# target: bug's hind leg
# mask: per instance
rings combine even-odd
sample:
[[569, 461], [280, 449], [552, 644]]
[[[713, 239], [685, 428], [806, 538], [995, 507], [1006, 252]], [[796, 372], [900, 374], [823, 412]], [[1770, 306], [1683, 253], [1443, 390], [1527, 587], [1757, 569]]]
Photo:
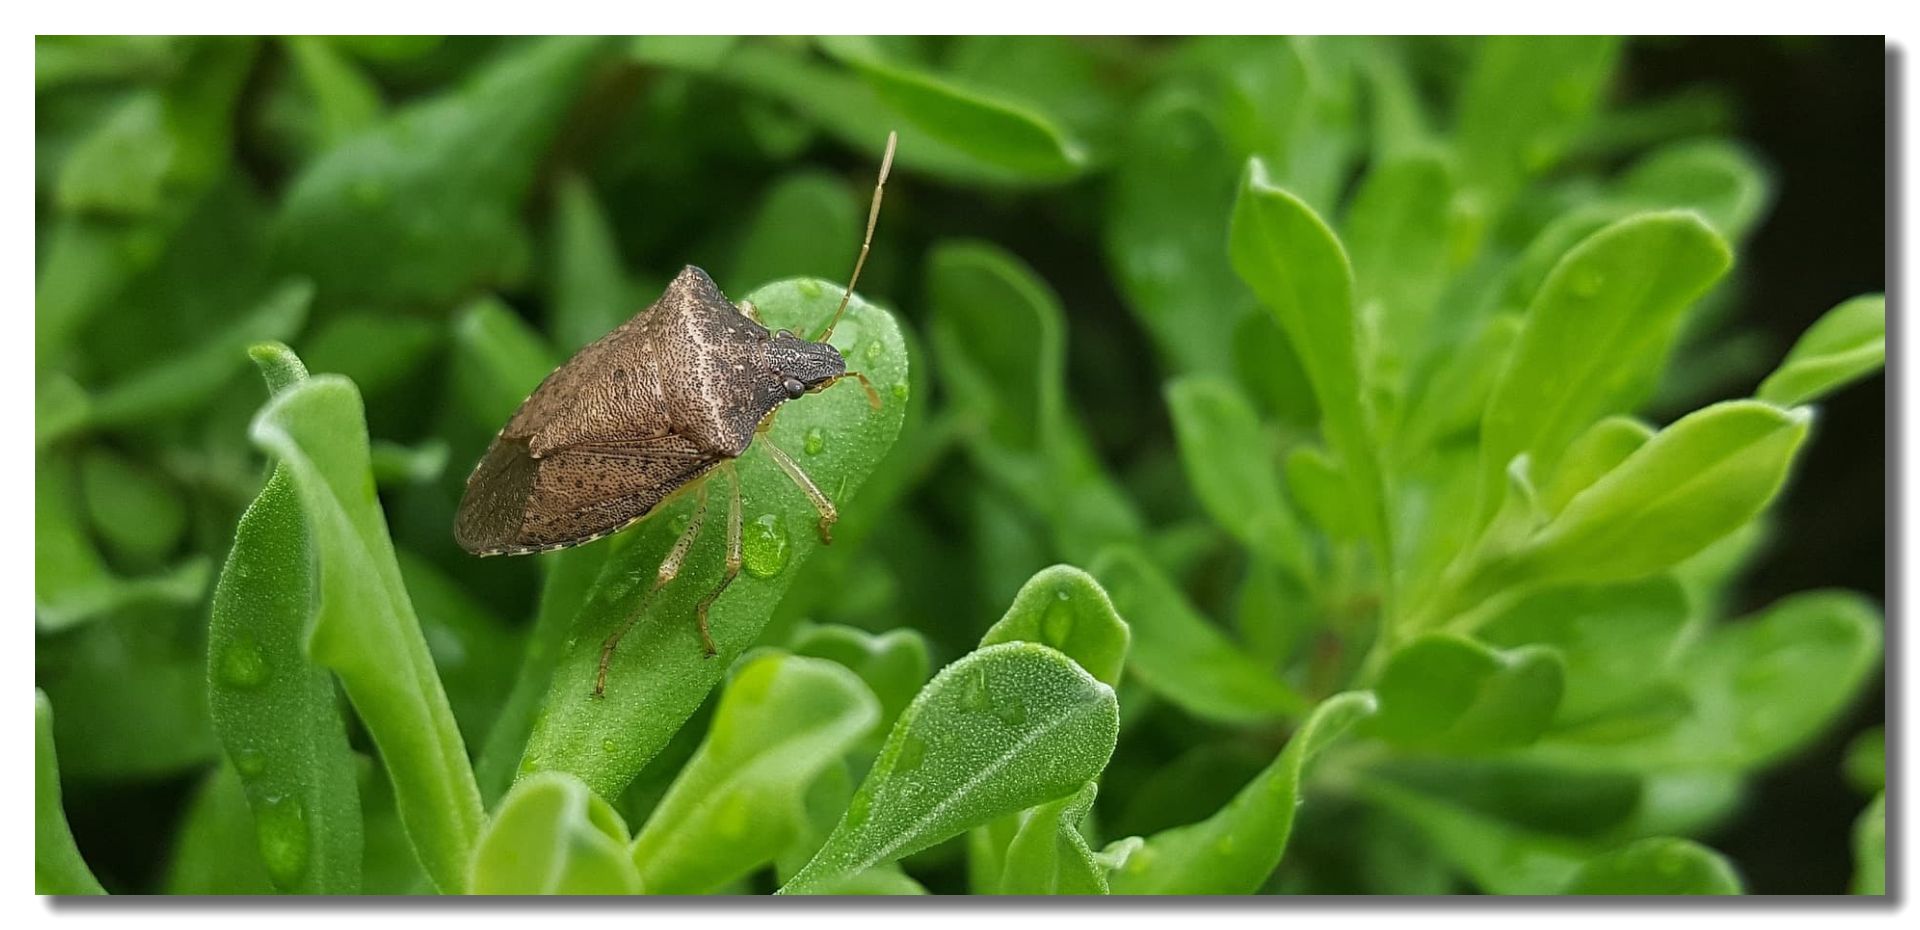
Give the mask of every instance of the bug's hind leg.
[[727, 522], [727, 544], [725, 568], [721, 581], [696, 607], [696, 617], [699, 631], [707, 657], [718, 654], [711, 635], [708, 620], [709, 609], [739, 574], [742, 564], [742, 505], [739, 478], [730, 461], [723, 468], [731, 485]]
[[704, 482], [698, 491], [698, 502], [689, 523], [660, 564], [655, 575], [655, 580], [638, 605], [623, 622], [620, 627], [603, 642], [593, 693], [595, 697], [603, 696], [610, 662], [620, 641], [645, 614], [655, 595], [677, 576], [693, 544], [699, 536], [705, 515], [707, 500]]
[[758, 441], [765, 446], [775, 462], [786, 474], [807, 496], [819, 514], [819, 533], [823, 544], [832, 544], [831, 528], [838, 518], [834, 505], [797, 463], [766, 436], [762, 436]]

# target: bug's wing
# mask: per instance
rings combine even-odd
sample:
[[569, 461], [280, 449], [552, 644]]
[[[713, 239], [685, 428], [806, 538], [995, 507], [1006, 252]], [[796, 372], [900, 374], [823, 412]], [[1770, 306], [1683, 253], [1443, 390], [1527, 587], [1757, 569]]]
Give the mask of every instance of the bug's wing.
[[469, 479], [455, 522], [455, 538], [464, 549], [477, 555], [522, 554], [577, 545], [604, 537], [645, 516], [667, 496], [713, 467], [720, 460], [683, 437], [673, 435], [629, 442], [573, 446], [535, 459], [525, 439], [498, 437]]

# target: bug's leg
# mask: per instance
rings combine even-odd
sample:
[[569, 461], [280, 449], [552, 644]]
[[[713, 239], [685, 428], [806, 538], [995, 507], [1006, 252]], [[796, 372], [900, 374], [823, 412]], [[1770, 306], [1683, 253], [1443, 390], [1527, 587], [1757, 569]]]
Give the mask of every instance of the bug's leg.
[[837, 512], [833, 504], [796, 462], [768, 438], [763, 436], [758, 442], [764, 445], [775, 462], [786, 474], [807, 496], [819, 514], [819, 532], [823, 544], [831, 544], [831, 527], [838, 519]]
[[698, 629], [708, 658], [716, 655], [717, 651], [709, 630], [708, 615], [711, 606], [737, 577], [742, 565], [742, 505], [739, 479], [731, 461], [723, 467], [731, 485], [727, 522], [727, 550], [724, 575], [716, 588], [700, 601], [696, 609]]
[[698, 503], [687, 526], [658, 567], [654, 582], [637, 607], [623, 622], [620, 627], [603, 642], [593, 693], [597, 698], [603, 696], [610, 661], [621, 639], [645, 614], [655, 595], [677, 576], [683, 563], [700, 532], [706, 509], [706, 489], [703, 483], [698, 491]]
[[881, 407], [881, 401], [878, 393], [869, 379], [862, 373], [858, 371], [846, 371], [832, 379], [826, 386], [836, 383], [842, 379], [851, 377], [859, 381], [865, 392], [871, 409], [878, 411]]

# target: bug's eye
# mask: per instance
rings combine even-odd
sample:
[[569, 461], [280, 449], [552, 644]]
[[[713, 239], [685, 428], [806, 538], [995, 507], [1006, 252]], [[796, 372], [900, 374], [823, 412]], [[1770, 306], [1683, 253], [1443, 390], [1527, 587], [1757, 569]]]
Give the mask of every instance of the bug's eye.
[[806, 393], [806, 387], [801, 381], [788, 377], [782, 383], [782, 388], [790, 400], [798, 398]]

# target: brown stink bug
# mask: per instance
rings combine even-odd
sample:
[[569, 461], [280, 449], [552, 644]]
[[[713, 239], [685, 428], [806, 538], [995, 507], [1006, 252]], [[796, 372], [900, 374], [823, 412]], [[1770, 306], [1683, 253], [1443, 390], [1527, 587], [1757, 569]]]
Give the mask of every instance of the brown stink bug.
[[697, 605], [696, 622], [708, 656], [716, 654], [706, 618], [710, 607], [736, 577], [742, 565], [742, 512], [739, 480], [732, 463], [759, 437], [759, 443], [816, 507], [823, 543], [837, 517], [834, 505], [793, 459], [764, 436], [779, 405], [851, 377], [859, 380], [876, 410], [881, 400], [863, 374], [846, 370], [845, 359], [827, 341], [846, 308], [870, 248], [896, 141], [890, 133], [873, 196], [866, 231], [844, 298], [821, 334], [810, 340], [784, 330], [772, 333], [758, 321], [751, 304], [730, 302], [702, 269], [687, 265], [653, 304], [573, 356], [542, 382], [503, 427], [469, 477], [453, 528], [460, 546], [475, 555], [520, 555], [566, 548], [599, 540], [642, 520], [677, 491], [696, 489], [700, 500], [688, 524], [663, 560], [642, 603], [603, 644], [594, 693], [603, 694], [609, 662], [621, 638], [644, 613], [654, 594], [675, 578], [700, 531], [706, 508], [705, 479], [718, 470], [730, 483], [725, 575]]

